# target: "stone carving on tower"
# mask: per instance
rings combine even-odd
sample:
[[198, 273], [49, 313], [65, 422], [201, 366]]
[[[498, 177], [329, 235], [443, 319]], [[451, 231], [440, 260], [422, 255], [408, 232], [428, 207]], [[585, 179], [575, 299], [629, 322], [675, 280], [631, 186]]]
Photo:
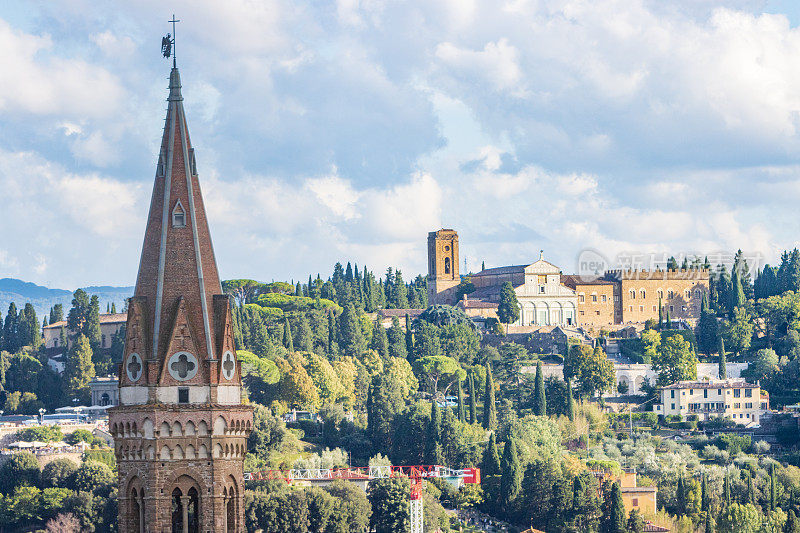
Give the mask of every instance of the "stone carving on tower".
[[178, 69], [173, 66], [170, 74], [168, 107], [134, 294], [129, 303], [124, 355], [119, 370], [119, 406], [109, 410], [110, 430], [114, 438], [119, 475], [119, 532], [124, 533], [211, 533], [244, 531], [243, 488], [243, 461], [252, 424], [252, 407], [241, 402], [241, 374], [235, 351], [229, 298], [222, 291], [185, 115]]

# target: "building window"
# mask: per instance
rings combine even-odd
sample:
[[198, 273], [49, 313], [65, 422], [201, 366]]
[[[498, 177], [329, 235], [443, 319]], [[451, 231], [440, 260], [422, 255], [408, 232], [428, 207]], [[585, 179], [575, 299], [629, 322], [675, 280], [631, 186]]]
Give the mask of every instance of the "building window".
[[669, 307], [670, 313], [673, 313], [674, 312], [673, 305], [670, 305]]
[[58, 339], [54, 339], [54, 347], [58, 347], [59, 340]]
[[101, 347], [105, 348], [106, 346], [106, 335], [101, 335]]
[[597, 317], [598, 316], [600, 315], [600, 311], [598, 309], [596, 312]]
[[579, 301], [580, 303], [584, 303], [585, 301], [585, 295], [581, 293], [579, 296]]
[[584, 316], [584, 311], [582, 310], [580, 310], [579, 313], [580, 316]]
[[545, 285], [544, 287], [543, 285], [539, 287], [539, 290], [540, 294], [546, 293], [545, 292]]
[[737, 398], [741, 397], [741, 389], [734, 389], [733, 391], [733, 395], [736, 399]]
[[446, 274], [450, 274], [451, 266], [451, 261], [449, 257], [445, 257], [444, 262], [444, 273]]
[[631, 306], [633, 305], [629, 306], [629, 311], [632, 312], [633, 312], [633, 306]]
[[704, 389], [704, 398], [707, 398], [708, 396], [708, 390], [706, 389]]
[[752, 397], [752, 389], [745, 389], [744, 392], [745, 392], [744, 396], [747, 397]]
[[717, 389], [718, 396], [719, 395], [723, 394], [722, 393], [722, 390], [721, 389]]
[[644, 306], [640, 306], [640, 312], [644, 312], [643, 311]]
[[188, 404], [189, 402], [189, 389], [187, 388], [179, 388], [178, 391], [178, 403], [184, 404]]
[[748, 409], [752, 409], [752, 406], [753, 404], [749, 402], [745, 403], [745, 408]]
[[630, 299], [635, 299], [636, 297], [636, 292], [635, 290], [631, 290], [629, 291]]
[[597, 294], [592, 294], [592, 302], [597, 302]]
[[662, 289], [658, 289], [658, 291], [657, 291], [659, 299], [663, 299], [663, 291]]
[[734, 409], [740, 409], [741, 407], [741, 403], [734, 403]]
[[632, 506], [634, 507], [638, 507], [638, 498], [632, 498]]
[[693, 395], [694, 394], [694, 390], [692, 389], [689, 390], [689, 395]]
[[671, 405], [671, 409], [674, 410], [675, 408], [675, 403], [672, 403]]
[[643, 299], [647, 298], [646, 297], [646, 293], [644, 289], [640, 289], [640, 297]]
[[602, 301], [603, 303], [607, 302], [607, 297], [606, 295], [602, 295]]
[[674, 398], [675, 396], [675, 390], [671, 390], [670, 393], [671, 391], [671, 398]]
[[182, 228], [186, 226], [186, 216], [185, 211], [179, 199], [178, 200], [172, 213], [172, 226], [176, 228]]
[[619, 295], [615, 294], [614, 297], [614, 302], [619, 302]]
[[669, 290], [668, 293], [668, 298], [671, 299], [674, 297], [674, 293], [673, 290]]
[[688, 289], [684, 291], [684, 295], [686, 299], [689, 299], [691, 295], [690, 289], [689, 291]]
[[652, 308], [652, 311], [655, 312], [657, 311], [657, 306], [654, 305]]
[[698, 288], [698, 290], [695, 290], [695, 297], [699, 298], [701, 296], [701, 292]]

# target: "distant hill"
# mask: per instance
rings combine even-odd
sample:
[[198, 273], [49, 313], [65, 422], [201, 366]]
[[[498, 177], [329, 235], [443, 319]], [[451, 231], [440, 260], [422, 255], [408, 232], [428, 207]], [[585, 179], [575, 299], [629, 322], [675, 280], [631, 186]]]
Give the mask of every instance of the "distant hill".
[[[29, 302], [33, 304], [40, 321], [44, 313], [48, 313], [52, 306], [59, 303], [63, 304], [65, 316], [71, 306], [72, 296], [73, 291], [61, 289], [53, 289], [16, 279], [3, 277], [0, 281], [0, 312], [4, 318], [10, 304], [13, 301], [19, 309]], [[124, 307], [126, 299], [132, 296], [134, 287], [92, 286], [82, 288], [90, 295], [97, 295], [100, 301], [100, 312], [105, 313], [107, 305], [114, 303], [118, 312]]]

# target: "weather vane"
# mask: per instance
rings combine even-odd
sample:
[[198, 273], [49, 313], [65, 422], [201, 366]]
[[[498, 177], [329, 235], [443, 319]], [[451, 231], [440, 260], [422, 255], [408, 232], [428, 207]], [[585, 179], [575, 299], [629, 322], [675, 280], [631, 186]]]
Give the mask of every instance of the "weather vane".
[[173, 68], [176, 68], [175, 45], [175, 41], [176, 29], [175, 24], [181, 20], [175, 19], [175, 15], [173, 13], [172, 19], [168, 22], [172, 22], [173, 29], [172, 34], [168, 34], [162, 38], [162, 44], [161, 49], [163, 56], [167, 58], [172, 57], [173, 59]]

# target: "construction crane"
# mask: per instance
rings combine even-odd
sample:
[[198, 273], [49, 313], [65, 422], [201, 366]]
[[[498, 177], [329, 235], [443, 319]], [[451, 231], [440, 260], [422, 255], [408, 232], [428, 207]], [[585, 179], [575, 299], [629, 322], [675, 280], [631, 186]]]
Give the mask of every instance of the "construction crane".
[[470, 468], [459, 470], [437, 465], [418, 465], [416, 466], [380, 466], [315, 469], [264, 470], [244, 474], [244, 479], [248, 481], [255, 480], [274, 480], [281, 479], [291, 484], [297, 481], [314, 482], [330, 482], [338, 479], [355, 482], [363, 482], [367, 483], [371, 480], [395, 477], [407, 477], [411, 483], [409, 498], [410, 528], [410, 533], [423, 533], [423, 511], [422, 494], [425, 480], [431, 478], [444, 479], [457, 487], [463, 484], [480, 484], [480, 468]]

